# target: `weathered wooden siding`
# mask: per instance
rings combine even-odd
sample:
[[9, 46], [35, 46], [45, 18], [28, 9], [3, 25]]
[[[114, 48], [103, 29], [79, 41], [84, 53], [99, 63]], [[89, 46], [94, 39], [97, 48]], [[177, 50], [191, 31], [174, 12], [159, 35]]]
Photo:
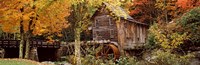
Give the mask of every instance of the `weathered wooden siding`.
[[123, 22], [119, 20], [116, 21], [117, 29], [118, 35], [117, 33], [118, 37], [118, 42], [122, 49], [123, 47], [124, 49], [125, 38], [126, 36], [125, 35], [124, 22]]
[[100, 16], [96, 16], [94, 19], [93, 24], [92, 28], [93, 26], [92, 30], [93, 28], [93, 40], [107, 40], [116, 41], [117, 43], [117, 28], [115, 24], [115, 20], [114, 22], [113, 19], [111, 16], [107, 15], [102, 15]]
[[146, 42], [146, 33], [147, 27], [143, 25], [138, 24], [125, 20], [121, 20], [115, 25], [117, 25], [118, 31], [118, 42], [122, 47], [124, 49], [135, 49], [143, 46]]

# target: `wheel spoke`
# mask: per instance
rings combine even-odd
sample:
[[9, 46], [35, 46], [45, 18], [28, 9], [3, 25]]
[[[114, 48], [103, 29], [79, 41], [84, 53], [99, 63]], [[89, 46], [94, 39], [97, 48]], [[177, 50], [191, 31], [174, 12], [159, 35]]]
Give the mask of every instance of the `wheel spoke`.
[[103, 48], [103, 52], [105, 55], [106, 49], [106, 47]]
[[106, 45], [103, 49], [104, 49], [104, 55], [107, 51], [107, 48], [110, 48]]
[[111, 48], [109, 46], [106, 52], [106, 55], [108, 53]]
[[103, 52], [103, 51], [104, 50], [100, 51], [101, 55], [105, 54]]

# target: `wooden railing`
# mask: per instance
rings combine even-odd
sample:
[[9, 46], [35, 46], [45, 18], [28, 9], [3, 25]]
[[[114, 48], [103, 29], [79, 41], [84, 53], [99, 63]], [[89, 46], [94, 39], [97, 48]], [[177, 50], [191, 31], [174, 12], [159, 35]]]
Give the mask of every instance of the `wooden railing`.
[[[60, 43], [58, 42], [49, 43], [44, 41], [35, 40], [30, 42], [30, 47], [34, 47], [45, 48], [59, 48], [60, 47]], [[0, 40], [0, 47], [3, 48], [15, 48], [19, 47], [20, 41], [21, 40]], [[25, 45], [24, 44], [24, 46], [25, 46]]]
[[14, 48], [12, 47], [17, 48], [19, 46], [20, 40], [0, 40], [0, 47], [5, 48]]
[[59, 48], [60, 46], [60, 42], [56, 42], [50, 43], [43, 41], [31, 41], [31, 45], [29, 46], [33, 47], [46, 48]]

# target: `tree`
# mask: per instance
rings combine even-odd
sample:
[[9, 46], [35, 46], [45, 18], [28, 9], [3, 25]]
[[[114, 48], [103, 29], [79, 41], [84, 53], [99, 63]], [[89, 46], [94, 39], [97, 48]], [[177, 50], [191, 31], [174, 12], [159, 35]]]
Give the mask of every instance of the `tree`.
[[176, 5], [184, 10], [189, 10], [195, 7], [200, 5], [200, 0], [177, 0]]
[[182, 14], [184, 15], [182, 16], [176, 20], [177, 22], [176, 23], [180, 26], [178, 30], [176, 31], [181, 32], [187, 32], [188, 34], [186, 35], [191, 36], [186, 40], [190, 42], [184, 42], [186, 43], [190, 43], [190, 45], [200, 46], [199, 44], [200, 42], [200, 7], [196, 7], [190, 10], [191, 11], [184, 13], [186, 14]]
[[[156, 5], [155, 3], [156, 7], [157, 8], [158, 8], [162, 10], [163, 12], [162, 12], [161, 11], [161, 16], [158, 17], [159, 20], [165, 19], [166, 15], [167, 16], [167, 20], [169, 20], [166, 22], [169, 22], [176, 18], [180, 17], [181, 16], [185, 13], [189, 11], [191, 9], [195, 7], [198, 7], [200, 2], [199, 0], [156, 0]], [[163, 13], [164, 12], [167, 11], [167, 13]]]
[[154, 0], [133, 0], [132, 3], [130, 10], [130, 13], [129, 14], [135, 19], [141, 22], [146, 23], [150, 23], [156, 21], [156, 17], [158, 17], [160, 10], [157, 8], [155, 6], [156, 1]]
[[185, 13], [189, 10], [200, 5], [200, 1], [198, 0], [135, 0], [132, 2], [133, 4], [130, 10], [130, 15], [134, 18], [139, 21], [148, 23], [156, 21], [159, 22], [169, 22], [173, 20], [174, 18], [178, 18], [179, 17]]
[[74, 32], [75, 32], [74, 36], [75, 40], [75, 53], [76, 65], [81, 65], [80, 52], [80, 33], [85, 30], [86, 30], [88, 25], [90, 25], [91, 21], [90, 23], [90, 19], [93, 14], [102, 3], [105, 2], [112, 3], [114, 5], [119, 5], [120, 3], [120, 1], [119, 0], [115, 1], [111, 0], [80, 0], [82, 1], [78, 0], [73, 0], [72, 3], [72, 8], [71, 6], [72, 11], [70, 16], [69, 21], [70, 22], [72, 27], [74, 27]]
[[55, 0], [57, 1], [51, 0], [0, 0], [0, 13], [1, 17], [0, 18], [0, 24], [3, 26], [1, 27], [4, 32], [12, 33], [15, 32], [19, 32], [21, 37], [20, 40], [20, 46], [19, 57], [22, 58], [23, 58], [23, 53], [24, 43], [26, 43], [26, 47], [25, 58], [28, 58], [29, 56], [29, 48], [30, 37], [34, 35], [39, 35], [47, 33], [48, 34], [59, 34], [59, 32], [63, 29], [61, 28], [66, 28], [68, 25], [66, 20], [64, 19], [69, 15], [70, 9], [69, 11], [70, 3], [70, 2], [66, 0]]
[[90, 1], [82, 0], [84, 1], [74, 1], [74, 2], [71, 8], [72, 9], [71, 18], [70, 16], [71, 20], [68, 20], [72, 23], [70, 24], [74, 24], [72, 26], [74, 29], [75, 35], [74, 33], [75, 43], [74, 45], [75, 49], [75, 53], [76, 65], [81, 65], [81, 61], [80, 56], [81, 56], [80, 53], [81, 55], [80, 50], [80, 33], [84, 30], [85, 30], [88, 24], [91, 24], [89, 23], [90, 19], [90, 17], [92, 14], [90, 13], [94, 12], [94, 7], [93, 3], [90, 3]]

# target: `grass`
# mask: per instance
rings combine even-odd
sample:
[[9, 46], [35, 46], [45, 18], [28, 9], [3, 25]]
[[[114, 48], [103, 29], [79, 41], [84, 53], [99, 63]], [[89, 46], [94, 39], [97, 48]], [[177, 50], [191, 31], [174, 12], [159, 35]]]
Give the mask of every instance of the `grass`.
[[40, 63], [35, 61], [23, 59], [0, 59], [0, 65], [44, 65]]

